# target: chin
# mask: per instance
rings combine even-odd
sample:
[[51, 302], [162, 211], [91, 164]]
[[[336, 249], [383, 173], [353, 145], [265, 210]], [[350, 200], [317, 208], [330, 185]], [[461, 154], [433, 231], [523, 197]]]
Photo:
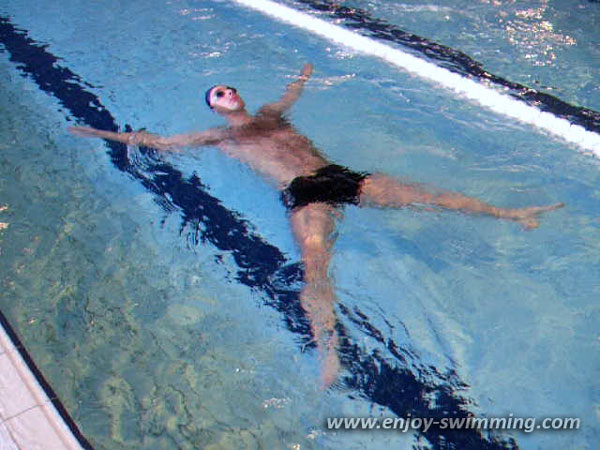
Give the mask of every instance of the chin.
[[224, 108], [223, 109], [224, 114], [231, 113], [239, 112], [244, 110], [244, 105], [242, 104], [238, 104], [232, 107]]

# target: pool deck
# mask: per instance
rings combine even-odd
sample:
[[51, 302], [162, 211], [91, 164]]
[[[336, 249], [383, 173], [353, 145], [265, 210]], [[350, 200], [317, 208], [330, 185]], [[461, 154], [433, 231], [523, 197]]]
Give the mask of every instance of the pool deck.
[[18, 450], [22, 449], [33, 450], [46, 450], [79, 449], [83, 448], [57, 410], [53, 402], [48, 396], [8, 333], [0, 322], [0, 450]]

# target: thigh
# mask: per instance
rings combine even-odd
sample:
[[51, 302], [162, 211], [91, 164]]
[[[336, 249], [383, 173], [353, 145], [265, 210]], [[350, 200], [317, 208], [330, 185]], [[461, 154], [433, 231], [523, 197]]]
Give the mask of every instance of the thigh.
[[363, 182], [361, 188], [360, 202], [361, 206], [379, 206], [400, 207], [410, 205], [416, 203], [430, 203], [434, 197], [432, 193], [417, 184], [406, 183], [384, 174], [377, 173], [369, 176]]

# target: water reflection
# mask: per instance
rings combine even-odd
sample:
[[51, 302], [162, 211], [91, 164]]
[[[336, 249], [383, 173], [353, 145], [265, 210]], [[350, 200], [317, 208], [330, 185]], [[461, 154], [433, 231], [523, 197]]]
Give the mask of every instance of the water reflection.
[[[550, 14], [549, 0], [543, 0], [538, 8], [530, 8], [518, 9], [510, 13], [507, 8], [499, 11], [499, 20], [506, 32], [508, 41], [520, 51], [525, 59], [529, 60], [534, 65], [540, 67], [555, 65], [557, 58], [556, 50], [560, 47], [572, 46], [577, 43], [574, 37], [556, 31], [555, 26], [547, 16]], [[482, 0], [483, 3], [490, 3], [494, 6], [501, 7], [515, 4], [514, 0], [509, 1], [491, 0]]]

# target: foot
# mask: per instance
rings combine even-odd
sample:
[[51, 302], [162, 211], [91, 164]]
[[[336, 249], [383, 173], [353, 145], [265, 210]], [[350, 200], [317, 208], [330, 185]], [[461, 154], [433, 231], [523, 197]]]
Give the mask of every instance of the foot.
[[327, 389], [337, 380], [341, 365], [338, 354], [338, 336], [335, 330], [331, 332], [322, 333], [318, 340], [317, 344], [319, 351], [322, 366], [321, 369], [321, 375], [322, 389]]
[[535, 229], [540, 225], [537, 216], [543, 213], [561, 208], [566, 205], [563, 203], [556, 203], [558, 204], [540, 207], [532, 207], [508, 210], [507, 209], [506, 215], [502, 215], [502, 217], [519, 222], [527, 230]]
[[336, 299], [331, 281], [327, 279], [319, 282], [309, 282], [303, 288], [300, 295], [301, 304], [310, 322], [313, 338], [317, 346], [321, 363], [321, 376], [322, 388], [326, 389], [332, 385], [337, 379], [341, 365], [337, 351], [339, 339], [335, 326], [337, 321], [335, 314], [334, 307]]

